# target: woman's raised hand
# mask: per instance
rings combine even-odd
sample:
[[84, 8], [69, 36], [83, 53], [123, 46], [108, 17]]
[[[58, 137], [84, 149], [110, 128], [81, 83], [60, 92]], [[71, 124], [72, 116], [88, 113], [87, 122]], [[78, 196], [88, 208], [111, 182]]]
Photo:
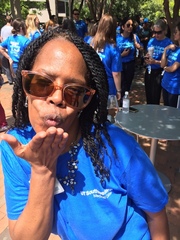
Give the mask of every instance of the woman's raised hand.
[[17, 156], [22, 158], [29, 162], [32, 166], [36, 168], [39, 167], [43, 166], [47, 168], [52, 171], [55, 170], [56, 166], [56, 162], [59, 155], [62, 154], [65, 149], [68, 137], [68, 135], [64, 130], [60, 128], [51, 127], [44, 131], [38, 132], [27, 145], [24, 145], [19, 142], [16, 138], [8, 134], [3, 134], [0, 139], [7, 141]]

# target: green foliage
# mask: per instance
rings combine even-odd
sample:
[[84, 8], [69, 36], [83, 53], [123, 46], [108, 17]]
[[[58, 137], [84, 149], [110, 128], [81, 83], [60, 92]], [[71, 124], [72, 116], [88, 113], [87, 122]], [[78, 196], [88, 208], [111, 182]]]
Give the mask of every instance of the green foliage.
[[[165, 16], [164, 12], [163, 5], [164, 0], [124, 0], [118, 1], [120, 0], [106, 0], [106, 8], [104, 8], [104, 13], [108, 12], [113, 15], [117, 17], [117, 19], [121, 19], [125, 16], [133, 16], [138, 15], [144, 17], [148, 17], [150, 21], [154, 21], [160, 17]], [[42, 9], [46, 8], [45, 3], [46, 2], [35, 2], [30, 0], [24, 1], [25, 0], [20, 0], [22, 18], [25, 19], [28, 13], [29, 13], [29, 9], [34, 8], [38, 9], [39, 13]], [[10, 0], [0, 0], [1, 1], [0, 8], [0, 27], [5, 24], [4, 20], [6, 15], [11, 13]], [[91, 18], [90, 12], [85, 0], [82, 9], [80, 13], [80, 17], [84, 19], [87, 18]], [[173, 17], [173, 12], [174, 0], [169, 0], [169, 4], [171, 16]], [[80, 4], [82, 0], [74, 0], [73, 8], [75, 8], [79, 9]], [[69, 15], [68, 12], [69, 9], [67, 5], [67, 15]], [[96, 2], [101, 2], [100, 0], [96, 0]], [[112, 4], [112, 10], [110, 7]]]
[[0, 14], [1, 12], [0, 17], [0, 29], [5, 23], [5, 16], [9, 14], [10, 14], [11, 10], [10, 12], [10, 2], [6, 0], [1, 0], [0, 9]]
[[[29, 9], [34, 8], [38, 9], [39, 13], [42, 9], [45, 9], [46, 7], [44, 2], [33, 2], [29, 0], [25, 1], [22, 0], [20, 1], [21, 9], [22, 18], [25, 19], [26, 19], [27, 14], [29, 13]], [[5, 23], [5, 16], [11, 14], [11, 10], [10, 1], [8, 0], [0, 0], [0, 18], [0, 29]]]
[[[122, 1], [117, 0], [106, 0], [107, 4], [107, 9], [104, 9], [104, 13], [109, 12], [109, 7], [113, 1], [113, 4], [112, 11], [109, 13], [115, 16], [119, 19], [121, 19], [125, 16], [133, 16], [138, 15], [144, 17], [148, 17], [150, 21], [154, 21], [158, 19], [160, 17], [165, 16], [163, 5], [164, 0], [120, 0]], [[85, 1], [81, 12], [81, 18], [83, 18], [90, 17], [91, 19], [90, 13]], [[169, 6], [171, 15], [173, 18], [173, 12], [174, 0], [169, 0]], [[74, 3], [74, 7], [79, 8], [80, 2], [79, 0], [75, 0]], [[97, 2], [102, 2], [99, 0], [99, 1], [97, 0]]]

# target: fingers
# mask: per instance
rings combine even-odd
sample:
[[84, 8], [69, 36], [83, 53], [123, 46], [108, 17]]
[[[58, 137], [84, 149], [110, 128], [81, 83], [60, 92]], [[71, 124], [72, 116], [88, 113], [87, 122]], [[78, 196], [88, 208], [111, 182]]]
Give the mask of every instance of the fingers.
[[30, 149], [33, 151], [38, 151], [38, 149], [42, 147], [46, 148], [50, 148], [49, 147], [53, 149], [57, 147], [61, 146], [61, 149], [65, 144], [67, 140], [68, 136], [68, 134], [63, 132], [65, 131], [64, 130], [60, 128], [51, 127], [45, 132], [40, 132], [35, 135], [32, 140], [29, 144]]
[[8, 134], [4, 134], [0, 136], [0, 139], [3, 140], [7, 141], [17, 156], [22, 158], [29, 162], [32, 166], [45, 166], [49, 169], [55, 169], [56, 163], [56, 161], [59, 155], [63, 153], [64, 149], [65, 149], [68, 138], [68, 133], [64, 132], [64, 130], [60, 128], [51, 127], [45, 131], [40, 132], [36, 134], [28, 144], [24, 145], [19, 142], [15, 137]]
[[14, 136], [7, 134], [2, 134], [0, 137], [1, 140], [5, 140], [11, 147], [14, 151], [18, 151], [18, 149], [20, 149], [22, 145]]
[[1, 139], [6, 141], [11, 147], [16, 155], [22, 158], [24, 157], [24, 153], [26, 146], [20, 143], [14, 136], [7, 134], [3, 134], [1, 137]]

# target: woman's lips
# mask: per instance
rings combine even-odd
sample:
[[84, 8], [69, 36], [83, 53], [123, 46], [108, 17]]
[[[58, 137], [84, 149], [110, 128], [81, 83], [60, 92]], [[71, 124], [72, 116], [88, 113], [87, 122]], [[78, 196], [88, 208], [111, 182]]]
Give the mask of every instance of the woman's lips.
[[51, 126], [57, 127], [55, 126], [59, 125], [59, 122], [56, 121], [52, 119], [49, 119], [45, 121], [46, 125]]
[[59, 126], [62, 121], [60, 117], [58, 116], [46, 116], [44, 119], [45, 125], [50, 126], [48, 127], [52, 126], [56, 127]]

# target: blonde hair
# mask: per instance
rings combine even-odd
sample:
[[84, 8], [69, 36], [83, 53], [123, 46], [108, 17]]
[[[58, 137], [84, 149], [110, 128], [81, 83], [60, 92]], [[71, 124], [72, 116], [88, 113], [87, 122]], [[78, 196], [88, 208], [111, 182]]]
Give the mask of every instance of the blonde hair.
[[116, 44], [116, 28], [117, 24], [116, 19], [112, 17], [112, 16], [108, 14], [104, 14], [101, 18], [98, 25], [96, 34], [95, 35], [91, 42], [91, 47], [92, 45], [95, 50], [100, 49], [98, 50], [102, 50], [103, 49], [106, 43], [112, 44]]
[[37, 17], [37, 15], [35, 14], [28, 14], [26, 18], [26, 21], [25, 21], [27, 29], [26, 36], [27, 37], [29, 37], [29, 34], [34, 32], [38, 29], [35, 23], [35, 21]]
[[51, 21], [53, 20], [48, 20], [50, 21], [46, 22], [45, 27], [45, 31], [49, 31], [47, 30], [54, 28], [56, 26], [55, 22]]

